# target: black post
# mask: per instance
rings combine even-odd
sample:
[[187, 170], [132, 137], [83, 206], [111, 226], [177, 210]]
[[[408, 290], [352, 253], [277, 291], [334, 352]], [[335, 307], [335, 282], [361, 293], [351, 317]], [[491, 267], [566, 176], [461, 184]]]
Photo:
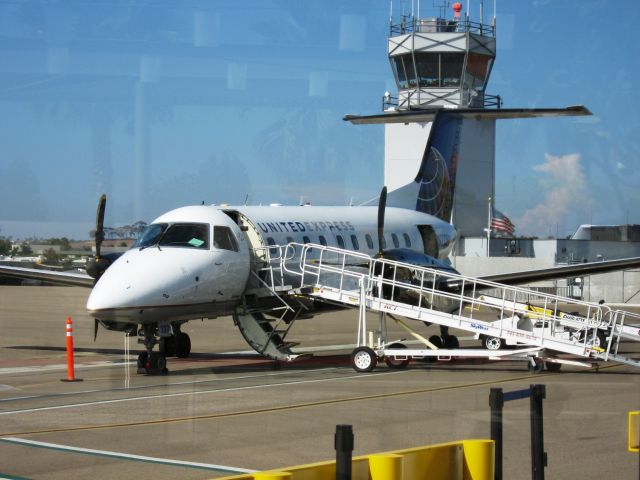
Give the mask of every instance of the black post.
[[354, 446], [354, 438], [351, 425], [337, 425], [336, 428], [335, 438], [336, 460], [336, 480], [351, 480], [352, 476], [352, 453]]
[[543, 405], [542, 401], [546, 395], [545, 385], [531, 385], [531, 395], [530, 399], [531, 411], [531, 444], [532, 466], [532, 480], [544, 480], [544, 469], [547, 463], [546, 453], [544, 449], [543, 418]]
[[503, 430], [502, 426], [503, 416], [504, 397], [502, 388], [490, 388], [490, 395], [491, 421], [490, 431], [491, 429], [491, 440], [493, 440], [495, 445], [495, 455], [494, 464], [495, 480], [502, 480], [503, 439]]

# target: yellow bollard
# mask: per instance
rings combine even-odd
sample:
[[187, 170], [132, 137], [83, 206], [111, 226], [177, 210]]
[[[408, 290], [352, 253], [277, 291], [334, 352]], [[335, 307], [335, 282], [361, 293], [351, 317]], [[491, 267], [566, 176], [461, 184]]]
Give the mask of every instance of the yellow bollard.
[[464, 469], [464, 480], [494, 480], [494, 474], [495, 446], [493, 440], [464, 440], [463, 442], [465, 464]]
[[395, 454], [374, 454], [369, 456], [369, 467], [371, 476], [371, 480], [402, 480], [403, 474], [403, 456]]
[[279, 472], [263, 472], [254, 474], [254, 480], [288, 480], [292, 478], [292, 474], [288, 472]]
[[628, 413], [628, 452], [640, 452], [640, 411], [632, 411]]

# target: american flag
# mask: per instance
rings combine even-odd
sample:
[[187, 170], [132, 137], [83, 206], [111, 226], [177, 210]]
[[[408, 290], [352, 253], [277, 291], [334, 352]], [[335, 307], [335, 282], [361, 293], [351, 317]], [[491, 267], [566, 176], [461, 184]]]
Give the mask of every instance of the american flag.
[[510, 235], [514, 235], [515, 230], [515, 226], [507, 216], [501, 212], [494, 208], [492, 208], [491, 227], [492, 231], [505, 233]]

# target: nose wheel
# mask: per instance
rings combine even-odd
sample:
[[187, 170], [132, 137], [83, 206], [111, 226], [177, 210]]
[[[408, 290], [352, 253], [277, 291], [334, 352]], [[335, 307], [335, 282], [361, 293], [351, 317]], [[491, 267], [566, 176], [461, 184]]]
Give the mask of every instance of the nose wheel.
[[138, 356], [137, 363], [137, 373], [140, 374], [154, 375], [167, 373], [168, 371], [166, 367], [166, 355], [162, 347], [159, 352], [154, 352], [153, 349], [155, 345], [158, 341], [155, 334], [157, 327], [155, 324], [147, 324], [143, 326], [143, 332], [144, 338], [142, 341], [145, 347], [146, 351], [141, 352]]

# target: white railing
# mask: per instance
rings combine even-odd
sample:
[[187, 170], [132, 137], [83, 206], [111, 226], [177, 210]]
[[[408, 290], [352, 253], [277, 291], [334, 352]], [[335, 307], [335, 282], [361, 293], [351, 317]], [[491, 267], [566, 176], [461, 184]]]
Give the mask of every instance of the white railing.
[[[609, 307], [544, 293], [535, 292], [519, 287], [503, 285], [441, 270], [379, 258], [372, 258], [365, 254], [317, 244], [290, 244], [281, 248], [277, 268], [288, 281], [297, 280], [294, 288], [316, 287], [318, 296], [355, 306], [365, 301], [368, 309], [395, 312], [406, 317], [440, 324], [487, 335], [514, 339], [519, 343], [585, 355], [603, 350], [594, 348], [593, 341], [598, 335], [598, 331], [608, 327], [611, 334], [616, 333], [610, 329], [617, 316]], [[530, 300], [525, 309], [516, 300], [520, 294], [526, 294]], [[482, 293], [491, 289], [499, 294], [488, 300]], [[487, 310], [497, 315], [497, 320], [486, 320]], [[362, 290], [367, 298], [361, 298], [359, 285], [363, 286]], [[529, 323], [529, 328], [521, 328], [520, 323]]]

